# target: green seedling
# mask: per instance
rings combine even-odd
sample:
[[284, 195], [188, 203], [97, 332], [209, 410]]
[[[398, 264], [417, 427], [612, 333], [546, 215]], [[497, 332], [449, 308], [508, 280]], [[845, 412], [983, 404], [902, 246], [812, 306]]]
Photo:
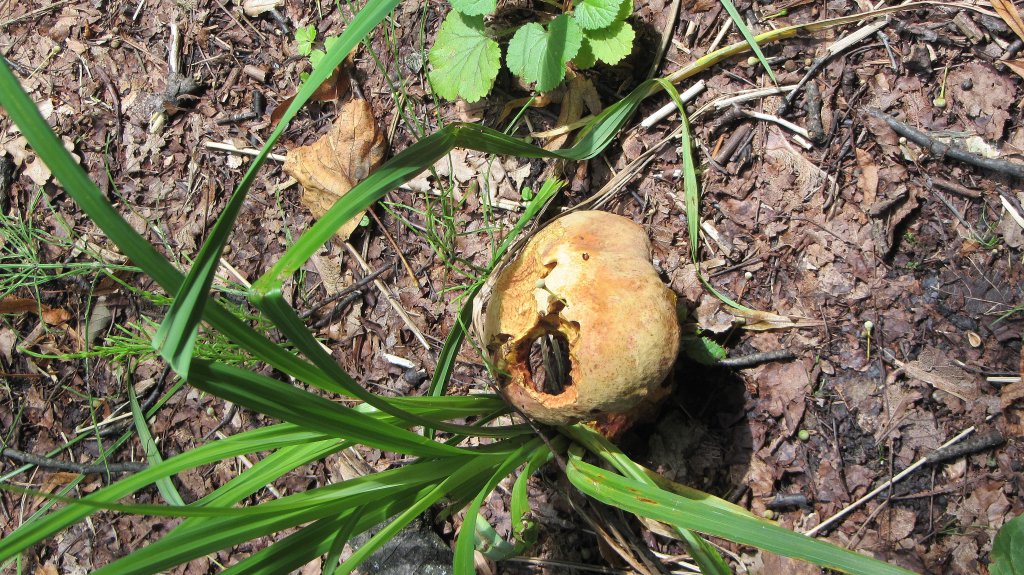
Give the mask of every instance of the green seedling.
[[788, 15], [788, 9], [784, 8], [772, 14], [761, 17], [764, 22], [765, 21], [777, 18], [784, 17]]
[[[323, 39], [323, 49], [318, 48], [316, 43], [317, 31], [314, 25], [311, 24], [305, 27], [300, 27], [296, 28], [294, 35], [296, 43], [296, 51], [301, 55], [307, 57], [314, 68], [317, 67], [328, 51], [330, 51], [338, 40], [339, 36], [329, 36]], [[303, 71], [300, 75], [300, 79], [304, 81], [309, 77], [309, 73]]]
[[871, 340], [873, 328], [873, 322], [870, 320], [864, 321], [862, 333], [866, 339], [866, 356], [869, 361], [871, 357]]
[[933, 105], [937, 108], [944, 109], [947, 105], [945, 94], [946, 90], [946, 82], [948, 74], [948, 64], [944, 69], [942, 82], [941, 82], [939, 95], [933, 99]]
[[460, 97], [470, 102], [477, 101], [490, 93], [501, 67], [502, 48], [498, 41], [510, 35], [506, 49], [506, 65], [511, 72], [543, 93], [557, 87], [565, 77], [567, 63], [572, 62], [577, 69], [591, 68], [599, 61], [615, 65], [632, 51], [635, 33], [631, 25], [626, 21], [633, 11], [633, 0], [581, 0], [569, 11], [563, 11], [560, 5], [552, 3], [557, 12], [536, 11], [534, 20], [508, 30], [499, 30], [486, 26], [484, 16], [496, 12], [497, 0], [452, 0], [450, 11], [442, 24], [429, 55], [432, 68], [428, 76], [435, 93], [450, 101]]

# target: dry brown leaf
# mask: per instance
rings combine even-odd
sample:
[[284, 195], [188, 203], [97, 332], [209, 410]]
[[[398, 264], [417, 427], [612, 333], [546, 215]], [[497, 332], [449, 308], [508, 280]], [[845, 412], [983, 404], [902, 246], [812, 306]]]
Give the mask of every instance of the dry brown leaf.
[[868, 152], [858, 148], [855, 150], [857, 162], [860, 169], [857, 184], [863, 194], [861, 205], [865, 210], [876, 202], [879, 179], [879, 170], [872, 157]]
[[[355, 51], [354, 49], [323, 83], [316, 90], [309, 100], [319, 102], [337, 100], [341, 98], [350, 90], [350, 78], [346, 70], [352, 68]], [[286, 98], [275, 107], [271, 114], [271, 126], [276, 125], [293, 101], [297, 93]]]
[[990, 0], [994, 9], [1006, 23], [1011, 30], [1022, 40], [1024, 40], [1024, 24], [1018, 11], [1011, 0]]
[[938, 389], [955, 396], [965, 401], [972, 401], [978, 398], [980, 393], [976, 385], [972, 383], [970, 374], [949, 361], [941, 352], [928, 346], [919, 356], [918, 360], [904, 363], [894, 359], [895, 365], [904, 371], [908, 377], [922, 381]]
[[1000, 391], [1000, 402], [1002, 410], [1007, 410], [1016, 402], [1024, 398], [1024, 381], [1020, 381], [1004, 386]]
[[730, 309], [729, 311], [735, 315], [743, 318], [747, 321], [743, 326], [744, 329], [752, 331], [763, 331], [767, 330], [814, 327], [819, 327], [823, 325], [823, 321], [806, 318], [780, 315], [772, 312], [756, 310]]
[[1024, 59], [1018, 59], [1014, 60], [1002, 60], [1001, 62], [1019, 75], [1024, 77]]
[[[556, 128], [572, 124], [582, 117], [585, 105], [595, 115], [600, 112], [600, 100], [592, 81], [578, 74], [569, 81], [561, 105], [559, 116], [556, 122]], [[553, 138], [543, 146], [548, 150], [554, 150], [562, 148], [571, 135], [567, 132]]]
[[[379, 128], [368, 101], [355, 99], [348, 102], [342, 107], [330, 131], [312, 144], [294, 149], [287, 156], [283, 169], [303, 186], [302, 204], [310, 210], [314, 218], [321, 218], [332, 205], [380, 164], [386, 152], [386, 143], [383, 132]], [[334, 234], [344, 242], [357, 227], [362, 216], [362, 211], [339, 228]]]
[[62, 308], [54, 308], [41, 304], [34, 299], [13, 297], [6, 297], [0, 301], [0, 314], [14, 314], [33, 313], [38, 314], [45, 323], [50, 325], [54, 325], [65, 322], [71, 318], [71, 314], [66, 310]]

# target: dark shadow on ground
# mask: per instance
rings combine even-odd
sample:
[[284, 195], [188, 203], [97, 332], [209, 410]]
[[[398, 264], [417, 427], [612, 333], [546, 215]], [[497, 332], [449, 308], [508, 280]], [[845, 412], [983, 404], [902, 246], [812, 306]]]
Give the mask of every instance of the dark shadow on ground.
[[745, 488], [742, 481], [750, 463], [752, 452], [752, 436], [745, 410], [747, 394], [742, 377], [732, 370], [705, 366], [683, 359], [678, 362], [671, 377], [675, 386], [673, 394], [665, 403], [661, 413], [652, 423], [638, 426], [626, 433], [620, 442], [621, 447], [636, 460], [673, 480], [708, 492], [717, 496], [734, 500], [741, 496]]

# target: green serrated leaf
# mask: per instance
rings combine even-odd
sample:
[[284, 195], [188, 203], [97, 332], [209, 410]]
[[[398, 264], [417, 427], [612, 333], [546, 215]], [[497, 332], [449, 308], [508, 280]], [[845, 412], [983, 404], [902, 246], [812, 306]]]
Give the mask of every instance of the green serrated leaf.
[[991, 564], [989, 568], [991, 575], [1024, 575], [1024, 515], [1020, 515], [1004, 524], [997, 534], [993, 543], [991, 555]]
[[337, 43], [339, 42], [340, 38], [339, 36], [330, 36], [324, 39], [324, 46], [325, 52], [330, 52]]
[[727, 353], [723, 347], [713, 340], [705, 336], [700, 336], [694, 335], [685, 337], [681, 339], [682, 349], [683, 353], [690, 359], [704, 365], [714, 365], [726, 357]]
[[451, 0], [450, 3], [453, 9], [465, 15], [476, 16], [487, 14], [496, 11], [496, 0]]
[[624, 3], [624, 0], [580, 0], [575, 5], [573, 15], [579, 26], [585, 30], [595, 30], [607, 27], [615, 21], [620, 10], [620, 6]]
[[319, 62], [327, 55], [324, 51], [317, 49], [313, 49], [308, 55], [310, 62], [314, 68], [318, 66]]
[[623, 0], [619, 6], [618, 12], [615, 17], [615, 21], [623, 21], [632, 16], [634, 8], [634, 4], [633, 0]]
[[501, 52], [498, 43], [486, 36], [482, 16], [467, 16], [452, 10], [443, 23], [428, 56], [432, 68], [428, 75], [433, 90], [444, 99], [451, 100], [461, 97], [472, 103], [489, 94], [500, 67]]
[[585, 34], [580, 49], [577, 54], [573, 59], [573, 63], [577, 69], [582, 70], [591, 68], [596, 64], [597, 60], [589, 41]]
[[295, 30], [295, 38], [297, 42], [297, 50], [300, 55], [307, 56], [309, 55], [312, 49], [312, 45], [315, 40], [317, 33], [315, 26], [311, 25], [305, 27], [300, 27]]
[[548, 91], [558, 86], [565, 76], [565, 64], [577, 54], [582, 44], [583, 35], [579, 26], [574, 20], [563, 14], [552, 20], [547, 29], [537, 23], [529, 23], [518, 29], [508, 45], [507, 61], [508, 69], [528, 82], [536, 83], [536, 90], [543, 92]]
[[617, 21], [610, 26], [599, 30], [586, 31], [585, 35], [591, 50], [595, 58], [613, 66], [631, 53], [635, 36], [635, 32], [629, 23], [622, 21]]

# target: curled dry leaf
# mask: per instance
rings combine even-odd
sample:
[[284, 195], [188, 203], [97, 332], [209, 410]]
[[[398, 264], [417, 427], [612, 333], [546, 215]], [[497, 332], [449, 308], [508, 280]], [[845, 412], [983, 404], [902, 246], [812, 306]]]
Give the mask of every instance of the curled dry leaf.
[[1000, 16], [1012, 31], [1022, 40], [1024, 40], [1024, 21], [1021, 17], [1019, 12], [1012, 1], [1008, 0], [991, 0], [990, 2], [994, 9]]
[[71, 318], [71, 314], [66, 309], [60, 308], [55, 308], [41, 304], [34, 299], [26, 298], [21, 298], [9, 296], [0, 300], [0, 314], [16, 314], [31, 313], [38, 314], [45, 324], [56, 325], [67, 321]]
[[[312, 144], [294, 149], [287, 156], [283, 169], [303, 186], [302, 204], [310, 210], [314, 218], [320, 218], [339, 199], [380, 164], [386, 152], [386, 143], [383, 132], [379, 128], [369, 103], [364, 100], [351, 100], [343, 106], [330, 131]], [[359, 213], [335, 232], [341, 241], [346, 241], [358, 225], [363, 214]]]
[[557, 219], [528, 240], [520, 254], [498, 276], [485, 312], [484, 340], [507, 398], [527, 415], [545, 424], [560, 425], [597, 419], [609, 435], [628, 425], [631, 417], [652, 407], [670, 392], [663, 383], [676, 359], [680, 330], [676, 313], [676, 295], [662, 282], [651, 262], [651, 247], [643, 228], [626, 218], [600, 211], [578, 211]]

